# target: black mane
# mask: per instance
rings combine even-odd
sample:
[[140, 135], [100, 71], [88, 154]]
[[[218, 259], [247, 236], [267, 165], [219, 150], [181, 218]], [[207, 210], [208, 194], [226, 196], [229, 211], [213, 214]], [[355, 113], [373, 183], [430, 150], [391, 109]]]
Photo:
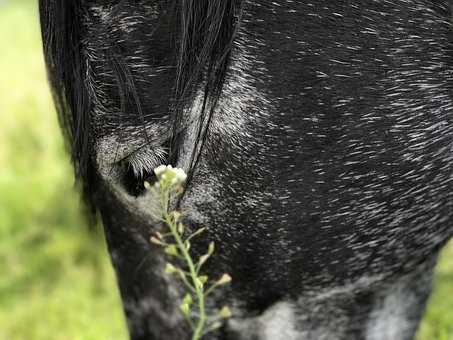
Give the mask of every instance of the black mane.
[[[180, 132], [184, 129], [182, 116], [185, 104], [190, 102], [200, 85], [204, 90], [203, 105], [199, 117], [197, 138], [195, 148], [191, 158], [191, 170], [195, 166], [204, 142], [209, 121], [222, 89], [240, 11], [241, 0], [174, 0], [174, 4], [168, 4], [179, 27], [175, 27], [175, 42], [178, 53], [175, 63], [177, 74], [174, 84], [174, 105], [172, 109], [173, 125], [172, 137], [168, 163], [176, 163]], [[83, 22], [85, 1], [81, 0], [62, 1], [58, 0], [40, 0], [41, 25], [45, 59], [53, 95], [64, 136], [70, 151], [76, 178], [82, 185], [83, 198], [93, 213], [95, 209], [93, 197], [95, 181], [95, 168], [93, 163], [92, 134], [92, 119], [90, 115], [92, 104], [86, 82], [87, 69], [81, 42], [85, 35]]]

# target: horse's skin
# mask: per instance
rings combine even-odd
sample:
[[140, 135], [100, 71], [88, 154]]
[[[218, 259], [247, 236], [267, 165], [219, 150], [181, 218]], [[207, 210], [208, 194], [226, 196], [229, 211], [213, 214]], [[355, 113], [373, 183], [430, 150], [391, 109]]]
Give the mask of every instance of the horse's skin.
[[[179, 208], [188, 212], [186, 222], [191, 228], [210, 227], [204, 241], [192, 246], [199, 255], [211, 240], [218, 247], [206, 270], [213, 278], [227, 271], [233, 278], [232, 286], [216, 296], [211, 311], [229, 303], [235, 316], [219, 331], [206, 339], [275, 340], [331, 339], [404, 340], [413, 339], [430, 292], [432, 274], [439, 251], [452, 235], [453, 195], [453, 57], [451, 0], [321, 0], [317, 1], [199, 0], [198, 4], [231, 5], [231, 47], [226, 43], [228, 62], [196, 166], [190, 167], [204, 95], [204, 81], [194, 82], [195, 90], [182, 109], [184, 132], [177, 134], [177, 156], [170, 162], [192, 174]], [[178, 50], [173, 43], [181, 32], [179, 17], [170, 15], [171, 0], [41, 0], [42, 27], [49, 73], [75, 164], [88, 194], [102, 217], [112, 261], [116, 271], [131, 335], [134, 340], [184, 340], [190, 334], [178, 308], [181, 288], [177, 280], [162, 274], [165, 260], [162, 249], [151, 244], [149, 238], [160, 226], [150, 216], [151, 194], [144, 192], [141, 185], [155, 166], [165, 162], [172, 133], [176, 70]]]

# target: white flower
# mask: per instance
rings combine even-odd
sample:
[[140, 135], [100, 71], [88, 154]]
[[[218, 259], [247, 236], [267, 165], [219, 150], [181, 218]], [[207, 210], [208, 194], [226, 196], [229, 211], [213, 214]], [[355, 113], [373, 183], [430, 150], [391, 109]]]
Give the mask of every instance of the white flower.
[[153, 170], [155, 174], [159, 180], [170, 180], [171, 185], [181, 184], [185, 182], [187, 178], [187, 175], [182, 168], [173, 168], [172, 165], [160, 165]]
[[175, 168], [174, 170], [175, 176], [178, 180], [181, 183], [185, 182], [187, 178], [187, 174], [185, 173], [183, 169], [179, 168]]
[[[154, 170], [155, 175], [159, 178], [161, 177], [161, 175], [165, 173], [167, 169], [167, 166], [165, 165], [161, 165], [157, 167]], [[169, 165], [170, 168], [173, 168], [171, 167], [173, 166]]]

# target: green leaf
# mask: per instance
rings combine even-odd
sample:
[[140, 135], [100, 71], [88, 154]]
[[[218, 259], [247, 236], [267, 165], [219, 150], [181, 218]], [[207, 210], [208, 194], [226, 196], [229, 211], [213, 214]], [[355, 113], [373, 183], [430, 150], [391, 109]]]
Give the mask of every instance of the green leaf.
[[209, 278], [208, 277], [207, 275], [202, 275], [198, 277], [199, 280], [204, 284], [206, 284], [207, 283]]
[[231, 317], [232, 315], [232, 313], [229, 307], [228, 306], [224, 306], [219, 312], [219, 317], [221, 317], [223, 319], [227, 319]]
[[171, 256], [177, 256], [179, 255], [178, 250], [176, 245], [170, 245], [166, 247], [165, 248], [165, 253]]
[[194, 280], [197, 287], [199, 288], [203, 288], [204, 285], [202, 281], [197, 277], [198, 278], [194, 278], [196, 279]]
[[189, 293], [187, 293], [183, 299], [183, 304], [186, 304], [190, 306], [193, 302], [193, 299], [191, 294]]
[[180, 309], [182, 312], [186, 317], [190, 317], [190, 306], [186, 303], [183, 302], [180, 306]]
[[222, 326], [222, 323], [218, 321], [216, 322], [215, 322], [209, 327], [208, 332], [210, 332], [214, 331], [218, 329]]
[[203, 233], [203, 232], [208, 228], [204, 227], [199, 229], [198, 230], [189, 236], [188, 240], [189, 240]]
[[162, 246], [165, 245], [161, 240], [154, 236], [150, 238], [150, 242], [156, 245]]
[[208, 254], [211, 255], [213, 254], [215, 250], [215, 246], [214, 242], [210, 242], [208, 249]]
[[172, 274], [178, 271], [178, 268], [177, 268], [173, 265], [171, 263], [167, 263], [165, 269], [165, 273], [168, 274]]
[[198, 268], [199, 268], [208, 260], [210, 256], [209, 254], [204, 254], [206, 255], [202, 255], [199, 259], [198, 264]]
[[181, 235], [183, 235], [185, 230], [185, 227], [183, 223], [178, 223], [178, 233]]

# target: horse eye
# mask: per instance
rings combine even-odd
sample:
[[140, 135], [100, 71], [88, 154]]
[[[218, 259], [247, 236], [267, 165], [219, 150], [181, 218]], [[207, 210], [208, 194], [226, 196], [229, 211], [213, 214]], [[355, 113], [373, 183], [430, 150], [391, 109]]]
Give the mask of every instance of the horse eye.
[[153, 171], [143, 171], [141, 174], [137, 175], [132, 166], [128, 163], [127, 163], [124, 170], [123, 177], [123, 184], [126, 191], [131, 195], [136, 197], [140, 196], [144, 194], [146, 190], [144, 184], [145, 181], [151, 184], [155, 183], [157, 179]]

